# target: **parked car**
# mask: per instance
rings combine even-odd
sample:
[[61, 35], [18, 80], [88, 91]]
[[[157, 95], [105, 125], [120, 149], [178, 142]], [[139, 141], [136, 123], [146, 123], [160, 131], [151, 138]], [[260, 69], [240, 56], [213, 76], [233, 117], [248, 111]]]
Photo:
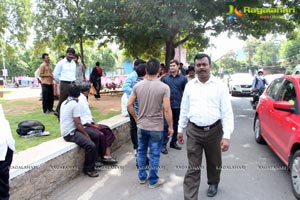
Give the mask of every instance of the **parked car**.
[[228, 81], [229, 91], [230, 92], [232, 96], [244, 95], [248, 96], [251, 95], [252, 89], [252, 83], [254, 78], [251, 74], [247, 73], [238, 73], [231, 75]]
[[279, 78], [283, 76], [285, 74], [268, 74], [263, 77], [267, 80], [268, 85], [269, 84], [274, 80], [277, 78]]
[[261, 96], [255, 114], [253, 127], [255, 135], [255, 139], [257, 143], [262, 143], [266, 142], [275, 153], [283, 162], [287, 166], [290, 171], [290, 174], [293, 192], [296, 198], [300, 200], [300, 106], [300, 75], [287, 75], [276, 79], [269, 85]]
[[293, 74], [300, 74], [300, 64], [298, 64], [294, 69], [292, 73]]

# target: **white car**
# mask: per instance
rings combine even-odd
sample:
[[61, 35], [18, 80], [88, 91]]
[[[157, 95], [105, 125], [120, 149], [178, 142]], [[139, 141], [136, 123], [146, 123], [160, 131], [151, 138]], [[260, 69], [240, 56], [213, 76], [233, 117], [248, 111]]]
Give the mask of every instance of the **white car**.
[[252, 91], [252, 83], [254, 79], [254, 78], [251, 74], [247, 73], [238, 73], [231, 75], [228, 81], [229, 91], [230, 92], [232, 96], [239, 96], [237, 95], [246, 96], [250, 96]]

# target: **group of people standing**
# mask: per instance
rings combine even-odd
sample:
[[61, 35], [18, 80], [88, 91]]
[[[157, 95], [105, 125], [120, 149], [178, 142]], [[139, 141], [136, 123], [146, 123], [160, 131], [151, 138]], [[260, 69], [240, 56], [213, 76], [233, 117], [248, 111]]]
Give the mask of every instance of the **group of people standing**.
[[[96, 167], [105, 164], [116, 164], [117, 160], [111, 156], [111, 147], [115, 137], [112, 131], [108, 126], [101, 124], [97, 124], [94, 120], [89, 107], [88, 100], [88, 96], [91, 86], [90, 82], [86, 82], [85, 75], [85, 65], [78, 61], [79, 55], [75, 53], [75, 49], [69, 47], [66, 52], [66, 56], [58, 62], [52, 74], [49, 58], [48, 54], [42, 54], [43, 62], [40, 67], [40, 76], [42, 84], [43, 111], [46, 113], [52, 112], [59, 117], [61, 134], [66, 141], [75, 143], [85, 149], [85, 160], [83, 168], [83, 172], [90, 177], [96, 177], [99, 175]], [[96, 66], [94, 67], [90, 76], [90, 81], [96, 89], [95, 99], [100, 99], [101, 77], [103, 72], [99, 62], [96, 62]], [[53, 89], [52, 84], [55, 80], [59, 85], [59, 101], [55, 112], [53, 109]]]
[[[158, 60], [154, 58], [150, 59], [146, 64], [141, 60], [137, 60], [134, 65], [134, 71], [128, 76], [123, 85], [123, 89], [129, 97], [127, 104], [130, 120], [130, 131], [133, 147], [137, 152], [138, 179], [140, 184], [144, 184], [148, 182], [150, 188], [155, 188], [165, 183], [165, 179], [159, 178], [158, 173], [161, 153], [166, 154], [168, 153], [167, 145], [170, 139], [170, 148], [177, 150], [181, 150], [184, 139], [183, 133], [186, 133], [186, 140], [188, 163], [187, 171], [185, 175], [183, 184], [184, 194], [184, 199], [194, 200], [198, 199], [198, 192], [200, 183], [202, 159], [203, 152], [205, 153], [207, 169], [207, 182], [209, 186], [207, 192], [207, 196], [212, 197], [217, 194], [220, 177], [222, 162], [221, 156], [223, 152], [228, 151], [230, 144], [230, 136], [233, 131], [234, 126], [233, 113], [228, 88], [214, 76], [211, 73], [212, 66], [210, 57], [206, 54], [196, 54], [194, 61], [194, 66], [190, 66], [188, 76], [184, 76], [180, 69], [180, 63], [176, 60], [170, 60], [169, 73], [162, 73], [162, 67]], [[138, 75], [143, 68], [145, 68], [145, 74], [142, 78]], [[147, 168], [147, 156], [149, 150], [149, 165]]]
[[[37, 70], [39, 79], [41, 83], [42, 89], [42, 108], [44, 113], [47, 114], [54, 112], [55, 115], [59, 116], [60, 108], [62, 102], [67, 98], [68, 94], [68, 85], [73, 82], [77, 83], [81, 83], [86, 81], [85, 74], [86, 67], [84, 63], [79, 62], [80, 55], [76, 54], [74, 48], [68, 48], [66, 52], [66, 56], [60, 56], [56, 65], [53, 71], [51, 67], [49, 54], [46, 53], [42, 54], [42, 58], [43, 62]], [[93, 85], [96, 91], [95, 98], [98, 99], [100, 98], [101, 81], [102, 74], [103, 72], [100, 66], [100, 62], [96, 62], [96, 66], [94, 67], [90, 76], [90, 81]], [[54, 94], [56, 93], [54, 85], [58, 85], [59, 89], [58, 88], [59, 102], [55, 111], [53, 110], [54, 100]]]

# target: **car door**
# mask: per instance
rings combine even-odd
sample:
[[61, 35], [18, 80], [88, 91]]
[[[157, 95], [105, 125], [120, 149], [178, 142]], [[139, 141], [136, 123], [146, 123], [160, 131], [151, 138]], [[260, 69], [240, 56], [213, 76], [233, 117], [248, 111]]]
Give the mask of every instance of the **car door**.
[[271, 141], [272, 139], [271, 135], [274, 135], [273, 131], [275, 131], [272, 126], [269, 125], [274, 123], [274, 119], [272, 119], [274, 108], [273, 110], [273, 105], [276, 100], [278, 97], [278, 92], [281, 86], [282, 86], [283, 80], [284, 79], [280, 78], [273, 81], [271, 85], [267, 88], [264, 94], [260, 97], [259, 108], [259, 114], [262, 131], [262, 134], [264, 138], [267, 142]]
[[[272, 144], [274, 150], [283, 160], [287, 161], [289, 153], [289, 143], [294, 131], [299, 128], [295, 128], [298, 127], [295, 114], [290, 112], [278, 110], [273, 107], [269, 109], [271, 114], [272, 113], [270, 126], [272, 127], [272, 131], [270, 135], [270, 140]], [[275, 102], [278, 101], [288, 101], [295, 106], [299, 106], [294, 102], [297, 100], [296, 95], [296, 91], [294, 83], [290, 80], [286, 79], [278, 92], [278, 97]]]

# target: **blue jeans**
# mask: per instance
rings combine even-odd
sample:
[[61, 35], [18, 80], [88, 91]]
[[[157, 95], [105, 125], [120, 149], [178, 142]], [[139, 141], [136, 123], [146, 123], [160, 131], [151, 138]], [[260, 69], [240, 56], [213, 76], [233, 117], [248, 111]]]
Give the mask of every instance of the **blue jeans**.
[[146, 164], [146, 159], [148, 147], [149, 147], [150, 151], [149, 173], [148, 180], [149, 184], [152, 185], [157, 183], [159, 178], [158, 175], [158, 171], [160, 160], [160, 153], [162, 146], [162, 138], [163, 134], [162, 131], [150, 131], [138, 128], [138, 149], [137, 153], [138, 171], [138, 176], [139, 180], [143, 180], [147, 179]]

